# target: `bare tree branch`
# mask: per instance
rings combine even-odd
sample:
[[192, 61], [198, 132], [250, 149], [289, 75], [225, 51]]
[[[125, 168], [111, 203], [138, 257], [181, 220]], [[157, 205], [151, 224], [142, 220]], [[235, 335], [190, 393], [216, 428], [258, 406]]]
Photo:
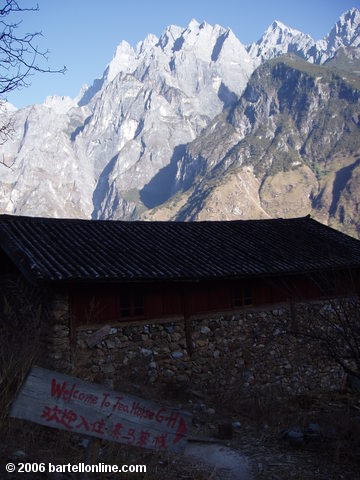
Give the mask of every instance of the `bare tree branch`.
[[302, 338], [308, 342], [312, 343], [319, 353], [341, 366], [345, 372], [360, 379], [360, 304], [358, 292], [358, 288], [351, 272], [334, 272], [322, 277], [310, 277], [316, 291], [321, 291], [324, 303], [320, 306], [309, 307], [308, 312], [300, 316], [296, 330], [289, 326], [285, 327], [286, 333], [298, 338]]
[[[22, 21], [14, 21], [12, 18], [20, 13], [27, 12], [34, 12], [40, 10], [38, 5], [28, 8], [20, 6], [17, 0], [0, 1], [0, 101], [4, 101], [6, 94], [12, 91], [29, 85], [29, 77], [37, 72], [46, 73], [65, 73], [66, 67], [59, 69], [45, 68], [40, 65], [39, 60], [47, 60], [48, 51], [41, 51], [36, 43], [38, 38], [42, 36], [42, 32], [26, 33], [22, 34], [18, 33]], [[11, 131], [11, 125], [5, 123], [0, 125], [0, 144], [6, 141]]]

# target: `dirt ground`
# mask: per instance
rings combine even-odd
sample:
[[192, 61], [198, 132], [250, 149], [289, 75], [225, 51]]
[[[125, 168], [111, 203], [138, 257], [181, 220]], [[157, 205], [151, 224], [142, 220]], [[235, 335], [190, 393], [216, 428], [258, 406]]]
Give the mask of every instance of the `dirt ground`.
[[[231, 404], [218, 409], [215, 402], [207, 403], [196, 395], [182, 402], [182, 408], [193, 412], [193, 424], [186, 456], [161, 453], [105, 442], [101, 443], [97, 461], [107, 464], [142, 464], [147, 466], [147, 474], [121, 474], [121, 479], [202, 480], [208, 479], [271, 480], [356, 480], [360, 478], [360, 398], [349, 392], [325, 396], [301, 397], [287, 400], [258, 398], [240, 399], [234, 398]], [[10, 418], [1, 433], [0, 460], [0, 478], [16, 480], [20, 478], [43, 479], [63, 479], [80, 478], [80, 474], [21, 474], [17, 473], [7, 474], [4, 467], [7, 462], [19, 463], [48, 462], [59, 464], [86, 462], [89, 457], [88, 438]], [[88, 478], [107, 479], [119, 478], [119, 475], [109, 474], [94, 475]], [[227, 463], [220, 460], [231, 452], [235, 463], [226, 468]]]

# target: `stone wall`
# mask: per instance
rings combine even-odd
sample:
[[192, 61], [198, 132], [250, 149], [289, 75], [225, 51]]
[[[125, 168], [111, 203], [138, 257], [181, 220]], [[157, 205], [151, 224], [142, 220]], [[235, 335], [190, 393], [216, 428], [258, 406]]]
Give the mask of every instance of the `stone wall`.
[[69, 300], [67, 293], [57, 293], [53, 295], [49, 295], [46, 307], [47, 313], [47, 328], [44, 328], [43, 350], [47, 359], [42, 363], [47, 367], [65, 373], [70, 372], [73, 368], [71, 348], [70, 313]]
[[[34, 304], [26, 314], [37, 318], [40, 311], [42, 319], [38, 326], [32, 326], [26, 317], [26, 337], [34, 343], [35, 337], [31, 333], [31, 328], [41, 329], [41, 354], [35, 362], [46, 367], [119, 389], [134, 384], [154, 388], [176, 388], [184, 391], [188, 389], [219, 398], [236, 393], [250, 395], [268, 390], [285, 395], [300, 394], [338, 389], [343, 385], [344, 373], [336, 364], [332, 365], [319, 356], [319, 350], [315, 345], [286, 333], [289, 325], [303, 317], [316, 319], [316, 310], [324, 308], [323, 303], [299, 304], [292, 308], [287, 304], [260, 309], [251, 309], [230, 313], [193, 317], [190, 322], [190, 330], [185, 331], [184, 318], [147, 322], [129, 323], [93, 328], [80, 328], [71, 332], [68, 294], [41, 291], [41, 296], [45, 303], [40, 310]], [[22, 293], [27, 304], [35, 298], [37, 302], [41, 302], [39, 292], [30, 288]], [[17, 292], [19, 287], [15, 284], [11, 291]]]
[[[340, 388], [343, 382], [343, 372], [338, 366], [330, 364], [318, 355], [319, 351], [307, 342], [285, 333], [287, 325], [294, 320], [294, 311], [300, 316], [309, 306], [298, 304], [291, 312], [288, 304], [261, 310], [256, 309], [220, 315], [209, 315], [205, 318], [191, 318], [192, 355], [188, 354], [184, 323], [183, 319], [137, 324], [125, 324], [98, 329], [84, 328], [78, 329], [73, 340], [72, 372], [87, 380], [102, 383], [114, 388], [123, 388], [129, 383], [154, 387], [170, 387], [184, 390], [188, 388], [212, 396], [226, 396], [229, 392], [249, 395], [269, 390], [278, 394], [289, 395], [333, 390]], [[59, 339], [52, 344], [59, 345], [67, 334], [67, 326], [58, 327]], [[65, 350], [59, 357], [67, 358], [69, 351]], [[314, 308], [322, 308], [320, 303]]]

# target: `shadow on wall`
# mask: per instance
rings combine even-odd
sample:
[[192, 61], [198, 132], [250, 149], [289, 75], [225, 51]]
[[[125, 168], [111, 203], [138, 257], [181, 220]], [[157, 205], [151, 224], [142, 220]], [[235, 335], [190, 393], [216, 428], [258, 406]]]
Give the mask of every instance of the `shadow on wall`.
[[151, 179], [149, 183], [144, 186], [140, 192], [140, 199], [145, 206], [150, 209], [155, 207], [165, 202], [175, 193], [173, 189], [174, 188], [175, 178], [177, 170], [177, 163], [180, 158], [184, 156], [186, 149], [186, 144], [182, 144], [175, 147], [169, 164], [158, 171], [158, 173]]

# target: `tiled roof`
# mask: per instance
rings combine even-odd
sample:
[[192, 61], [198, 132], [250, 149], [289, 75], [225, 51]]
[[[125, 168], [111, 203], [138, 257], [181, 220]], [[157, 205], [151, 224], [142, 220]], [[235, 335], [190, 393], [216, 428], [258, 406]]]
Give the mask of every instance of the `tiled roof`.
[[329, 269], [360, 266], [360, 241], [354, 239], [323, 225], [308, 217], [288, 219], [196, 222], [137, 222], [36, 218], [5, 215], [0, 215], [0, 247], [30, 281], [105, 281], [194, 280], [218, 278], [236, 278], [301, 273]]

